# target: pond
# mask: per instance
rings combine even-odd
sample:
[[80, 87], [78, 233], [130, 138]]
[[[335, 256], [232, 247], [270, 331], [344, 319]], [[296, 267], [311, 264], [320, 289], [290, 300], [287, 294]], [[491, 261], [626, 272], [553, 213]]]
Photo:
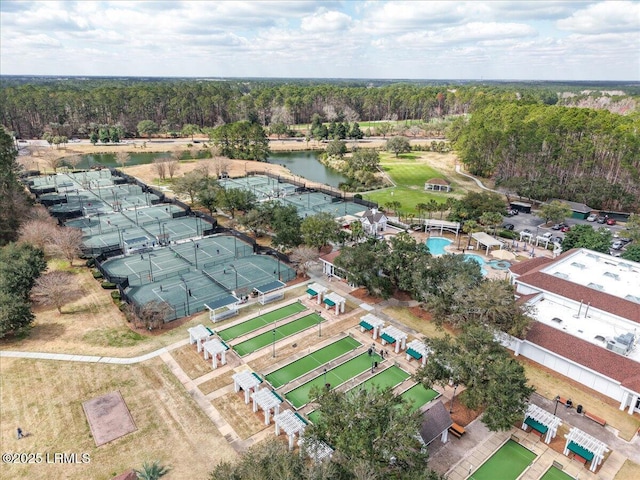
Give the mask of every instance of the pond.
[[[120, 167], [116, 160], [116, 153], [103, 153], [101, 154], [94, 154], [80, 155], [81, 159], [78, 168], [83, 169], [90, 168], [93, 166], [99, 165], [107, 167]], [[152, 163], [156, 158], [169, 158], [172, 154], [169, 152], [129, 152], [130, 158], [126, 165], [129, 166], [139, 165]], [[203, 158], [209, 152], [203, 151], [198, 152], [198, 158]], [[190, 158], [183, 152], [180, 158], [185, 159]]]
[[295, 152], [275, 152], [271, 154], [267, 160], [269, 163], [282, 165], [289, 169], [293, 174], [303, 177], [311, 181], [326, 184], [337, 188], [341, 182], [347, 182], [347, 178], [339, 172], [320, 163], [319, 158], [321, 152], [313, 151], [297, 151]]

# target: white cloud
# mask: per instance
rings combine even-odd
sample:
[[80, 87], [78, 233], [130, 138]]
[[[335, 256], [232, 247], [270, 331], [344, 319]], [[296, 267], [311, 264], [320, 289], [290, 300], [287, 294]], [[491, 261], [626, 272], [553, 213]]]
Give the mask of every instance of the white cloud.
[[305, 32], [324, 32], [343, 31], [349, 28], [352, 23], [351, 17], [341, 12], [333, 11], [327, 11], [323, 12], [318, 12], [310, 16], [304, 17], [301, 22], [301, 29]]
[[612, 32], [635, 32], [640, 34], [640, 3], [636, 2], [628, 2], [608, 1], [589, 6], [584, 9], [575, 11], [570, 17], [556, 21], [559, 29], [574, 32], [588, 34], [595, 34]]

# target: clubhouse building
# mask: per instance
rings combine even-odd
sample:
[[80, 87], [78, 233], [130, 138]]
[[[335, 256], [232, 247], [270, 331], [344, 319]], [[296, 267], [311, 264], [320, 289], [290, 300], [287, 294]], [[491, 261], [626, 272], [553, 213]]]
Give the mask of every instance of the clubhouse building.
[[[503, 343], [513, 351], [609, 397], [621, 403], [619, 408], [631, 414], [640, 410], [640, 264], [585, 249], [572, 249], [553, 259], [540, 257], [510, 267], [510, 279], [521, 302], [533, 308], [531, 314], [536, 320], [525, 339], [503, 338]], [[579, 403], [581, 399], [573, 399], [574, 403]]]

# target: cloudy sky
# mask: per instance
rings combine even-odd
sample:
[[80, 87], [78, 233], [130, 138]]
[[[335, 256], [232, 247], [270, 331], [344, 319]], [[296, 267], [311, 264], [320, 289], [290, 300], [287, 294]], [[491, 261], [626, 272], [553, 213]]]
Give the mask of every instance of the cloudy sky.
[[31, 1], [0, 0], [0, 73], [7, 74], [143, 76], [358, 78], [566, 80], [640, 80], [640, 1], [491, 1], [257, 1]]

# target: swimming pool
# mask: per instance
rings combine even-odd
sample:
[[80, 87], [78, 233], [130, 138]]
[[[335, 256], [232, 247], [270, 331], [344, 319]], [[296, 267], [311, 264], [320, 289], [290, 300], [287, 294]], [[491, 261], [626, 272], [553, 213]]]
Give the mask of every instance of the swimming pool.
[[486, 276], [488, 273], [486, 269], [484, 267], [486, 264], [484, 258], [478, 255], [474, 254], [464, 254], [465, 261], [474, 261], [479, 264], [481, 268], [481, 272], [483, 276]]
[[431, 254], [435, 256], [442, 255], [447, 253], [444, 248], [454, 242], [443, 237], [432, 237], [427, 239], [426, 244]]

